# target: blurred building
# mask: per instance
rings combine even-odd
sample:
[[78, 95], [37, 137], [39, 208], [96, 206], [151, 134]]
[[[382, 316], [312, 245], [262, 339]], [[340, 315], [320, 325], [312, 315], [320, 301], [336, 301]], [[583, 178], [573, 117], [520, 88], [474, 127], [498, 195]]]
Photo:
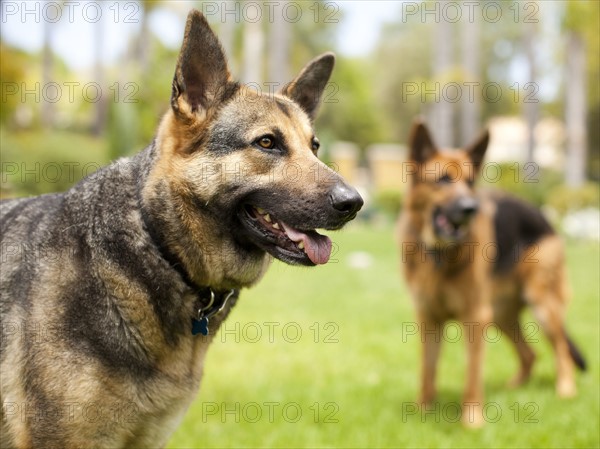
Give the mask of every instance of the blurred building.
[[[503, 163], [527, 163], [528, 130], [525, 120], [519, 117], [495, 117], [489, 121], [488, 126], [491, 135], [491, 139], [486, 156], [487, 161]], [[535, 127], [535, 143], [533, 158], [533, 162], [541, 167], [553, 169], [559, 171], [564, 171], [565, 155], [565, 126], [563, 122], [555, 118], [544, 118], [539, 120]]]

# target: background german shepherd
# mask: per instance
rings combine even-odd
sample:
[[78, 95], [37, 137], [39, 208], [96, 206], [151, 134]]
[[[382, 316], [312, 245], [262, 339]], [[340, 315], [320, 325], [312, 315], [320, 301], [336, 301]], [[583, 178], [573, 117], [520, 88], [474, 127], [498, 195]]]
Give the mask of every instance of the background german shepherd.
[[492, 320], [513, 343], [520, 361], [520, 370], [510, 384], [517, 385], [526, 381], [530, 375], [535, 355], [523, 336], [519, 323], [519, 313], [526, 305], [530, 307], [550, 341], [556, 354], [557, 374], [556, 389], [559, 396], [568, 397], [576, 394], [573, 363], [585, 370], [585, 361], [567, 335], [564, 326], [564, 317], [568, 294], [562, 242], [537, 208], [507, 194], [479, 192], [474, 189], [474, 183], [482, 163], [489, 139], [487, 130], [468, 149], [444, 152], [437, 149], [424, 123], [415, 123], [410, 141], [411, 178], [398, 226], [404, 274], [415, 303], [423, 347], [420, 403], [431, 403], [435, 396], [434, 381], [444, 322], [453, 319], [464, 323], [468, 357], [464, 400], [475, 413], [462, 413], [464, 424], [476, 426], [482, 424], [483, 391], [482, 382], [483, 349], [485, 328]]
[[331, 53], [310, 62], [298, 77], [277, 95], [261, 95], [231, 80], [220, 44], [200, 12], [192, 11], [188, 17], [185, 35], [172, 86], [171, 107], [160, 124], [154, 142], [133, 158], [120, 160], [89, 177], [65, 193], [1, 202], [2, 249], [14, 245], [21, 250], [3, 254], [0, 302], [3, 326], [1, 353], [2, 447], [87, 448], [163, 447], [195, 395], [202, 375], [203, 361], [210, 339], [192, 333], [213, 334], [229, 311], [238, 289], [255, 284], [265, 272], [271, 255], [290, 264], [315, 265], [327, 262], [331, 249], [330, 239], [317, 233], [315, 228], [338, 229], [355, 217], [363, 202], [358, 193], [316, 157], [319, 145], [311, 124], [335, 61]]

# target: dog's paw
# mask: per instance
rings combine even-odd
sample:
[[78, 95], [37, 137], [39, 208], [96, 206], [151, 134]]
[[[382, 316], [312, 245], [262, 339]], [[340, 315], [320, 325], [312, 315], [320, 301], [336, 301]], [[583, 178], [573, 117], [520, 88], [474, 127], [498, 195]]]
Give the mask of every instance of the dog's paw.
[[576, 386], [573, 380], [564, 380], [562, 381], [558, 381], [556, 385], [556, 389], [557, 395], [561, 398], [572, 398], [577, 395], [577, 391]]
[[474, 403], [470, 402], [463, 404], [461, 422], [464, 427], [471, 429], [475, 429], [483, 427], [485, 423], [483, 412], [483, 408], [481, 403]]

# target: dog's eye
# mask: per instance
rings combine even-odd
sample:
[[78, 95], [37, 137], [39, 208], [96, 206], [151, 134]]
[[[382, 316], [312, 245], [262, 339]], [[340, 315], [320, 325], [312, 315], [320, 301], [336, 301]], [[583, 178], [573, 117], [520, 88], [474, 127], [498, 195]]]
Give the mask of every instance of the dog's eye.
[[319, 141], [316, 137], [312, 139], [312, 144], [311, 142], [313, 152], [315, 153], [319, 150], [320, 146], [320, 142]]
[[448, 183], [452, 182], [452, 178], [447, 174], [445, 174], [438, 179], [438, 183]]
[[273, 149], [275, 146], [275, 140], [273, 137], [269, 136], [261, 136], [256, 142], [257, 145], [264, 149]]

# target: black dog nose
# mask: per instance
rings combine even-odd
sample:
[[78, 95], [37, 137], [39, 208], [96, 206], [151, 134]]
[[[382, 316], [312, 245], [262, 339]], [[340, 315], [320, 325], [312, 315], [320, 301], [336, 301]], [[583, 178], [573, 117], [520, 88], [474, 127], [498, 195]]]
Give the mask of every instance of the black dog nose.
[[364, 203], [363, 199], [357, 191], [352, 187], [343, 183], [338, 183], [332, 190], [330, 193], [330, 199], [332, 207], [347, 216], [355, 215], [360, 210]]
[[461, 213], [467, 216], [473, 215], [478, 211], [479, 207], [479, 202], [475, 198], [469, 197], [462, 197], [458, 202], [458, 207]]

